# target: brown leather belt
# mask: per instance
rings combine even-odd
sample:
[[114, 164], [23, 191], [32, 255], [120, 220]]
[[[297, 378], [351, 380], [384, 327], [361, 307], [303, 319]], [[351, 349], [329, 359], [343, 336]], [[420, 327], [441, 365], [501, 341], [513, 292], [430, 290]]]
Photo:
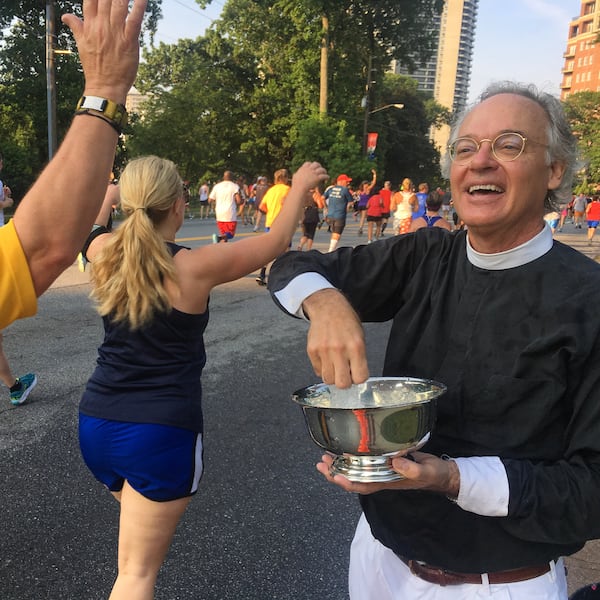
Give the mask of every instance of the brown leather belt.
[[[466, 573], [462, 573], [444, 570], [427, 564], [400, 556], [399, 558], [406, 564], [414, 575], [428, 582], [442, 586], [466, 584], [482, 584], [482, 574]], [[543, 565], [527, 567], [503, 571], [487, 573], [489, 584], [502, 584], [523, 581], [538, 577], [550, 571], [550, 562]]]

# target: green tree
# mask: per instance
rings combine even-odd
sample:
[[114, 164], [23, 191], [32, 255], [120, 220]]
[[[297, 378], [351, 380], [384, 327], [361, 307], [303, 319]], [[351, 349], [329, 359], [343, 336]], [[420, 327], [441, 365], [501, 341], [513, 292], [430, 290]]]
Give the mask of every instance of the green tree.
[[[21, 198], [47, 161], [47, 133], [48, 129], [45, 45], [46, 19], [46, 0], [2, 0], [0, 12], [0, 94], [2, 109], [3, 140], [2, 148], [6, 156], [6, 173], [14, 183], [15, 198]], [[55, 47], [74, 53], [55, 55], [56, 83], [56, 120], [58, 141], [62, 139], [70, 123], [76, 103], [83, 87], [83, 77], [77, 56], [75, 43], [68, 28], [61, 24], [60, 15], [69, 12], [81, 15], [81, 2], [72, 0], [55, 0]], [[145, 34], [151, 34], [160, 15], [161, 0], [150, 0], [145, 25]], [[20, 156], [27, 156], [27, 161], [22, 161]]]
[[439, 153], [429, 138], [430, 129], [450, 121], [451, 116], [450, 111], [425, 94], [417, 90], [417, 81], [409, 77], [387, 73], [384, 77], [380, 90], [376, 97], [376, 106], [403, 105], [402, 110], [392, 107], [376, 112], [369, 117], [369, 130], [379, 133], [376, 154], [379, 158], [378, 163], [386, 178], [396, 185], [407, 176], [416, 182], [427, 181], [432, 187], [442, 183], [439, 171]]
[[[130, 153], [155, 152], [175, 159], [187, 179], [219, 173], [226, 165], [244, 173], [268, 172], [291, 164], [294, 154], [319, 129], [310, 125], [318, 112], [320, 47], [325, 21], [328, 28], [329, 95], [328, 106], [333, 123], [326, 123], [320, 128], [325, 140], [332, 129], [335, 139], [328, 160], [332, 165], [347, 163], [359, 172], [366, 170], [361, 152], [363, 114], [361, 104], [367, 79], [377, 82], [369, 85], [369, 101], [381, 96], [380, 84], [391, 57], [410, 65], [429, 54], [432, 42], [426, 28], [433, 11], [440, 10], [442, 0], [228, 0], [217, 24], [205, 37], [171, 46], [162, 45], [145, 55], [148, 65], [140, 70], [139, 90], [153, 93], [145, 116], [132, 116], [132, 133], [120, 149], [121, 161]], [[0, 26], [8, 28], [0, 54], [0, 91], [3, 97], [5, 131], [11, 132], [11, 138], [5, 137], [5, 146], [29, 157], [30, 172], [18, 169], [24, 190], [45, 163], [47, 126], [44, 55], [44, 2], [40, 0], [4, 0], [0, 9]], [[57, 120], [59, 140], [68, 126], [82, 84], [81, 73], [75, 56], [62, 56], [57, 58]], [[59, 14], [79, 11], [79, 3], [72, 0], [56, 0], [57, 47], [74, 50], [71, 34], [60, 23]], [[152, 31], [160, 14], [161, 0], [150, 0], [146, 37], [152, 45]], [[196, 0], [202, 8], [210, 3], [205, 0]]]
[[[146, 63], [141, 69], [137, 87], [153, 96], [142, 119], [137, 122], [129, 146], [132, 153], [162, 150], [180, 165], [186, 178], [220, 172], [224, 166], [252, 175], [297, 163], [295, 153], [304, 153], [307, 140], [317, 149], [333, 135], [337, 143], [328, 152], [328, 165], [352, 164], [358, 173], [370, 172], [361, 152], [363, 115], [361, 100], [365, 94], [366, 66], [369, 62], [376, 73], [382, 73], [392, 58], [403, 58], [409, 64], [420, 52], [424, 59], [432, 46], [425, 28], [432, 11], [440, 8], [439, 0], [398, 0], [353, 2], [333, 0], [229, 0], [224, 6], [221, 17], [204, 38], [182, 41], [174, 46], [161, 45], [145, 55]], [[331, 120], [320, 125], [314, 120], [319, 111], [320, 48], [325, 14], [330, 25], [329, 36], [330, 84], [329, 113]], [[170, 144], [160, 139], [169, 131]], [[379, 88], [372, 86], [371, 93], [376, 96]]]
[[583, 162], [583, 168], [580, 173], [581, 178], [579, 191], [586, 193], [598, 192], [600, 188], [600, 92], [585, 91], [569, 95], [564, 102], [565, 110], [579, 144], [579, 148]]
[[252, 175], [253, 167], [247, 155], [245, 144], [247, 140], [245, 133], [252, 118], [249, 98], [255, 84], [255, 74], [248, 66], [248, 59], [243, 59], [234, 51], [229, 40], [210, 32], [206, 37], [195, 40], [183, 40], [177, 45], [162, 45], [146, 55], [146, 61], [140, 68], [137, 86], [142, 93], [150, 94], [151, 98], [145, 108], [143, 119], [136, 121], [128, 148], [133, 154], [156, 153], [169, 158], [178, 164], [183, 177], [196, 182], [200, 177], [215, 180], [226, 167]]
[[34, 176], [34, 167], [30, 159], [30, 149], [35, 145], [35, 134], [33, 126], [30, 120], [19, 113], [15, 114], [15, 110], [13, 106], [0, 103], [0, 130], [3, 134], [1, 151], [4, 157], [4, 165], [2, 175], [2, 181], [11, 188], [14, 199], [18, 201], [23, 196]]
[[[271, 110], [261, 111], [253, 123], [259, 143], [266, 143], [260, 132], [266, 133], [270, 139], [281, 139], [279, 148], [270, 148], [279, 155], [280, 162], [287, 160], [294, 143], [296, 124], [318, 112], [321, 43], [323, 16], [327, 16], [329, 49], [329, 84], [328, 113], [334, 118], [346, 121], [349, 135], [362, 138], [363, 111], [361, 105], [367, 79], [367, 68], [371, 67], [369, 95], [376, 96], [384, 72], [394, 57], [410, 67], [415, 67], [415, 56], [425, 60], [431, 54], [433, 39], [426, 29], [432, 14], [441, 9], [442, 3], [437, 0], [286, 0], [270, 1], [229, 0], [225, 6], [217, 30], [232, 40], [237, 48], [253, 57], [260, 74], [260, 85], [255, 88], [255, 106], [272, 106]], [[279, 117], [273, 114], [278, 109]]]
[[317, 161], [325, 166], [333, 179], [342, 172], [349, 174], [356, 180], [363, 179], [370, 176], [370, 170], [377, 165], [362, 155], [362, 144], [353, 137], [348, 135], [346, 122], [327, 117], [313, 116], [299, 123], [297, 129], [298, 133], [294, 148], [294, 154], [290, 167], [295, 170], [306, 161]]
[[[45, 14], [40, 2], [30, 2], [18, 18], [11, 19], [9, 31], [4, 37], [4, 43], [0, 50], [0, 93], [3, 105], [12, 119], [3, 142], [6, 154], [10, 157], [13, 149], [27, 154], [31, 168], [11, 172], [15, 180], [15, 197], [21, 197], [35, 175], [41, 170], [47, 159], [47, 114], [45, 62]], [[67, 99], [72, 91], [73, 86], [77, 85], [80, 94], [82, 79], [76, 60], [67, 55], [61, 55], [56, 62], [57, 98], [57, 119], [59, 135], [63, 135], [66, 127], [65, 118]], [[65, 49], [71, 49], [71, 42], [62, 31], [57, 37]], [[8, 6], [3, 3], [1, 23], [5, 24]], [[24, 126], [29, 128], [27, 135], [23, 135]], [[72, 104], [69, 116], [74, 110]]]

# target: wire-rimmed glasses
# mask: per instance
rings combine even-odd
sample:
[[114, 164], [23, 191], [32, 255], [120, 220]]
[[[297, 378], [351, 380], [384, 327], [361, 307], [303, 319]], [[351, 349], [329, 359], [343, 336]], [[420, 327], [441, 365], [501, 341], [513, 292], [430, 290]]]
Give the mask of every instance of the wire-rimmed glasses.
[[455, 164], [466, 165], [471, 161], [479, 150], [483, 142], [490, 142], [493, 156], [498, 160], [504, 162], [508, 162], [516, 160], [523, 153], [528, 138], [516, 132], [506, 132], [500, 134], [493, 139], [485, 138], [478, 141], [470, 137], [460, 137], [455, 140], [448, 147], [449, 153], [452, 160]]

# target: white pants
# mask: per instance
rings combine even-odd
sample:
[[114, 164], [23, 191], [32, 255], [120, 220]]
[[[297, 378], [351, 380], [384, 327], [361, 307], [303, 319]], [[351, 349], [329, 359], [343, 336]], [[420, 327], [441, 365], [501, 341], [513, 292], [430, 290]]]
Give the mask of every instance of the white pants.
[[551, 562], [551, 571], [541, 576], [525, 581], [506, 584], [468, 584], [441, 586], [427, 582], [413, 575], [407, 565], [403, 562], [390, 550], [373, 537], [363, 514], [359, 520], [351, 548], [349, 578], [350, 600], [540, 600], [568, 600], [566, 576], [562, 557], [555, 563]]

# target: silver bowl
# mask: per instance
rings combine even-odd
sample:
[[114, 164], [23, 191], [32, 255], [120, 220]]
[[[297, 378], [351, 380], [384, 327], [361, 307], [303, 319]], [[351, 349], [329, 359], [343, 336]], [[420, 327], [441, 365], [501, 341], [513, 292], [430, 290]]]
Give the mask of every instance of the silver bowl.
[[430, 380], [405, 377], [369, 378], [365, 383], [354, 385], [345, 390], [324, 384], [315, 384], [296, 391], [291, 398], [301, 406], [310, 435], [316, 444], [330, 453], [337, 455], [331, 470], [332, 474], [340, 473], [352, 481], [363, 482], [381, 482], [402, 479], [400, 475], [393, 471], [390, 457], [401, 451], [408, 452], [419, 449], [427, 442], [435, 422], [436, 412], [436, 399], [446, 391], [446, 385]]

